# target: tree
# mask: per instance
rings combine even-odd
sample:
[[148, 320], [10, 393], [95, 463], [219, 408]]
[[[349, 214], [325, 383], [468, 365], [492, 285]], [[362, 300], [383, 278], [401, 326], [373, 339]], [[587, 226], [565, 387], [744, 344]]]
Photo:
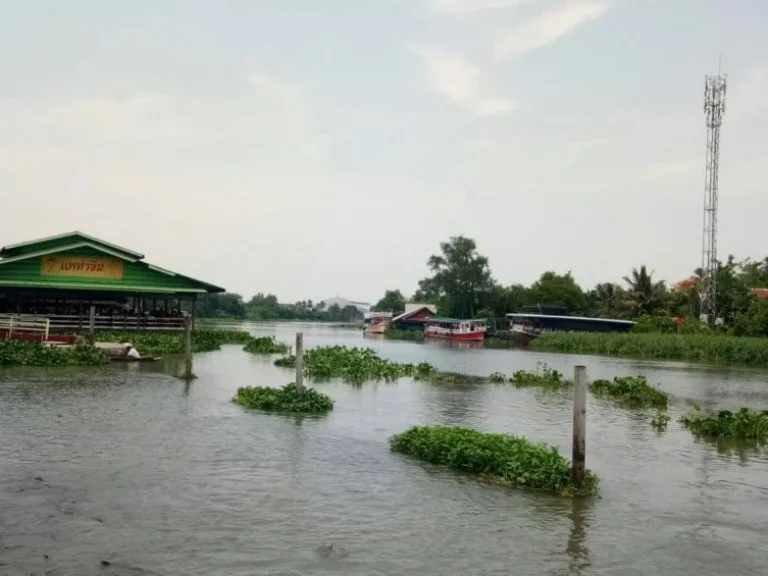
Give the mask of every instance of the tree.
[[405, 310], [406, 300], [400, 290], [386, 290], [384, 297], [377, 302], [373, 307], [373, 311], [384, 312], [400, 312]]
[[246, 306], [241, 295], [234, 293], [224, 293], [220, 294], [206, 294], [202, 296], [196, 301], [195, 312], [198, 317], [207, 318], [225, 317], [230, 318], [245, 318], [247, 314]]
[[586, 299], [584, 293], [575, 281], [570, 272], [560, 275], [552, 271], [547, 271], [530, 287], [527, 297], [529, 305], [548, 307], [565, 307], [570, 314], [583, 312], [586, 306]]
[[459, 317], [473, 318], [477, 309], [480, 295], [490, 289], [493, 284], [489, 268], [488, 259], [477, 252], [475, 240], [461, 236], [456, 236], [440, 244], [441, 254], [431, 256], [427, 263], [434, 276], [420, 282], [420, 292], [423, 288], [426, 293], [420, 295], [438, 296], [438, 308], [442, 314]]
[[613, 283], [600, 283], [592, 290], [585, 295], [587, 302], [586, 304], [590, 314], [596, 317], [613, 318], [618, 316], [622, 301], [624, 298], [624, 293], [621, 287]]
[[433, 278], [424, 278], [418, 282], [418, 288], [411, 298], [411, 302], [416, 303], [428, 303], [437, 304], [440, 298], [440, 292], [438, 287]]
[[639, 270], [634, 268], [630, 277], [624, 277], [624, 281], [628, 284], [628, 288], [625, 301], [625, 305], [629, 308], [632, 315], [636, 317], [645, 314], [651, 314], [663, 310], [667, 295], [666, 287], [663, 281], [653, 282], [652, 273], [648, 273], [645, 265], [642, 265]]

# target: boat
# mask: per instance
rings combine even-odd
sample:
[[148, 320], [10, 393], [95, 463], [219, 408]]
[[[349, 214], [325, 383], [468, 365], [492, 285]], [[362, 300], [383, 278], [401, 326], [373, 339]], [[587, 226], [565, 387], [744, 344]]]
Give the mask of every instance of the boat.
[[365, 314], [364, 321], [364, 331], [369, 334], [383, 334], [390, 324], [394, 314], [390, 312], [369, 312]]
[[519, 313], [510, 313], [505, 316], [510, 322], [510, 330], [516, 342], [522, 346], [526, 346], [541, 334], [548, 332], [629, 332], [636, 322], [626, 320], [547, 314]]
[[440, 338], [461, 341], [479, 341], [485, 339], [486, 325], [484, 320], [467, 320], [439, 317], [431, 317], [425, 321], [424, 337]]
[[109, 359], [114, 362], [156, 362], [161, 360], [163, 358], [157, 357], [133, 357], [122, 355], [114, 355]]

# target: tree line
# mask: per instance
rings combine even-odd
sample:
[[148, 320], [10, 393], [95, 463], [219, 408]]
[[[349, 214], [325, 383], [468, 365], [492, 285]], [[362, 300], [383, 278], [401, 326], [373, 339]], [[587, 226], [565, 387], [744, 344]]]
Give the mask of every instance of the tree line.
[[[440, 244], [440, 252], [430, 257], [427, 262], [430, 274], [419, 282], [417, 291], [406, 300], [437, 305], [438, 314], [457, 318], [499, 318], [510, 312], [557, 310], [569, 315], [640, 320], [639, 325], [662, 331], [675, 331], [679, 324], [673, 318], [684, 318], [689, 326], [698, 324], [701, 312], [700, 287], [704, 280], [702, 270], [697, 268], [686, 281], [673, 284], [655, 278], [646, 265], [634, 268], [619, 282], [605, 282], [588, 289], [580, 287], [570, 272], [562, 273], [547, 270], [531, 285], [516, 284], [504, 285], [493, 279], [488, 259], [478, 252], [475, 240], [457, 235]], [[726, 262], [718, 262], [715, 277], [717, 287], [716, 306], [723, 329], [737, 335], [768, 335], [768, 300], [761, 300], [752, 293], [752, 288], [768, 288], [768, 258], [761, 261], [739, 260], [730, 255]], [[406, 298], [400, 290], [387, 290], [383, 298], [375, 304], [374, 311], [404, 311]]]
[[293, 304], [281, 304], [274, 294], [257, 293], [247, 303], [239, 293], [223, 293], [205, 295], [199, 298], [196, 303], [196, 316], [206, 318], [229, 318], [259, 321], [294, 320], [309, 321], [344, 322], [357, 322], [362, 320], [363, 314], [354, 306], [350, 305], [342, 308], [335, 304], [327, 307], [324, 302], [314, 303], [310, 300], [297, 302]]

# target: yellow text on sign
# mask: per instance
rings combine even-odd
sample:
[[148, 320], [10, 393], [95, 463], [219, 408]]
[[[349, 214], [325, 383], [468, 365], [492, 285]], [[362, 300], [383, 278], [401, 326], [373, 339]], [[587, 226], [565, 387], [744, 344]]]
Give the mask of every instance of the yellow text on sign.
[[123, 275], [123, 262], [117, 259], [78, 257], [52, 256], [46, 256], [42, 258], [42, 276], [57, 276], [80, 277], [110, 279], [122, 279]]

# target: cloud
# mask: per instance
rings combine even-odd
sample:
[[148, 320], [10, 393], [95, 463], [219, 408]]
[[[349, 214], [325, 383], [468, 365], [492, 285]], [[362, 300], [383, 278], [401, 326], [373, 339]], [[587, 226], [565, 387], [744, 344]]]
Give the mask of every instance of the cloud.
[[567, 0], [560, 5], [543, 12], [528, 22], [508, 33], [497, 43], [495, 51], [498, 58], [503, 59], [514, 58], [553, 43], [571, 33], [584, 24], [599, 19], [611, 8], [611, 2], [607, 0]]
[[475, 12], [490, 9], [496, 9], [514, 7], [529, 3], [532, 0], [427, 0], [427, 7], [430, 13], [437, 14], [456, 13]]
[[702, 159], [690, 159], [688, 160], [652, 162], [644, 167], [640, 175], [643, 180], [665, 180], [687, 176], [693, 172], [702, 170], [704, 163]]
[[480, 69], [462, 57], [435, 47], [423, 46], [415, 46], [413, 49], [425, 68], [428, 83], [435, 92], [461, 107], [476, 114], [484, 116], [497, 115], [508, 113], [518, 108], [514, 102], [505, 98], [485, 94], [486, 87]]

